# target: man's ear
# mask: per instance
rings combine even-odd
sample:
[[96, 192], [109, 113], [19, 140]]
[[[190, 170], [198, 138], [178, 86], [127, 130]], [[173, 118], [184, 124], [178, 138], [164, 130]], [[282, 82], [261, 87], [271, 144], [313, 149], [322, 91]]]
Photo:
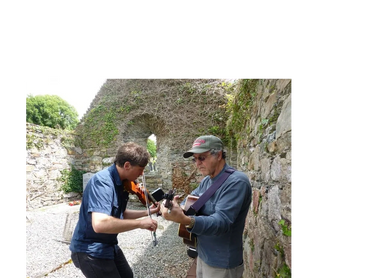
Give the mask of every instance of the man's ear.
[[218, 161], [221, 161], [222, 159], [222, 151], [218, 152]]
[[128, 170], [132, 167], [131, 166], [130, 162], [126, 161], [123, 166], [123, 169]]

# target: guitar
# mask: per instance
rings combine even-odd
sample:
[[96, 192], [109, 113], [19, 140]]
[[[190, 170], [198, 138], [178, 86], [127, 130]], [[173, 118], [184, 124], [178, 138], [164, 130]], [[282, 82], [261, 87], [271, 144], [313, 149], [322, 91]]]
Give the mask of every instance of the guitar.
[[[191, 247], [196, 247], [196, 236], [191, 233], [189, 233], [184, 224], [179, 224], [178, 235], [179, 237], [183, 238], [183, 243]], [[188, 195], [185, 205], [183, 209], [185, 213], [199, 198], [198, 196]]]

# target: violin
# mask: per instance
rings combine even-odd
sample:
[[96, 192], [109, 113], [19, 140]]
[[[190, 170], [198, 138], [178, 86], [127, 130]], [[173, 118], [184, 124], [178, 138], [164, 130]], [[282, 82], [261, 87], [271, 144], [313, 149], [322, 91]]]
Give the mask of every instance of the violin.
[[[144, 206], [147, 206], [147, 202], [149, 205], [149, 202], [153, 203], [155, 205], [156, 201], [146, 188], [146, 193], [142, 189], [139, 184], [135, 181], [131, 181], [125, 180], [123, 185], [124, 185], [125, 190], [132, 194], [135, 194], [139, 199]], [[146, 194], [148, 196], [148, 203], [146, 199], [146, 198]]]
[[[142, 191], [142, 189], [136, 181], [129, 181], [127, 180], [123, 183], [125, 190], [129, 192], [129, 193], [136, 194], [143, 205], [147, 207], [148, 213], [148, 215], [151, 219], [151, 215], [149, 205], [149, 201], [152, 202], [157, 208], [156, 201], [146, 188], [144, 179], [143, 178], [143, 182], [144, 186]], [[155, 230], [153, 233], [152, 231], [153, 245], [156, 246], [157, 244], [157, 240]], [[157, 216], [159, 216], [159, 213], [157, 213]], [[148, 196], [148, 201], [147, 199]]]

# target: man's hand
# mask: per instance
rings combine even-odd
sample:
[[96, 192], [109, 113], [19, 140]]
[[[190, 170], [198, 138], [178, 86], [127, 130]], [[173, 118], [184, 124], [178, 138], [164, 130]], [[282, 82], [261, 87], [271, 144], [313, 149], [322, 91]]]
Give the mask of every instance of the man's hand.
[[146, 229], [150, 231], [156, 231], [157, 227], [157, 221], [150, 218], [147, 218], [140, 220], [140, 228], [142, 229]]
[[186, 224], [189, 222], [190, 222], [187, 218], [191, 219], [185, 215], [181, 207], [179, 206], [178, 201], [178, 200], [180, 197], [179, 195], [175, 195], [173, 200], [172, 203], [172, 208], [169, 213], [169, 209], [164, 206], [164, 202], [163, 201], [160, 207], [162, 215], [166, 220], [169, 220], [178, 223]]
[[160, 211], [160, 205], [157, 201], [154, 206], [154, 204], [151, 205], [149, 209], [150, 209], [150, 213], [152, 214], [157, 213]]

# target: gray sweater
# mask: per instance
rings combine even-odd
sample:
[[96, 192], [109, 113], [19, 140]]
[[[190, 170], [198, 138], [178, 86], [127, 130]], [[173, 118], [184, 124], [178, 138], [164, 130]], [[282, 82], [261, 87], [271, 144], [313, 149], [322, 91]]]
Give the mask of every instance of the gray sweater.
[[[213, 267], [226, 268], [233, 268], [239, 266], [243, 261], [243, 245], [242, 236], [245, 224], [245, 220], [248, 212], [251, 201], [251, 186], [247, 175], [239, 171], [234, 171], [200, 210], [195, 219], [195, 223], [193, 227], [190, 231], [197, 236], [197, 246], [198, 256], [207, 264]], [[226, 164], [222, 171], [218, 175], [212, 179], [208, 176], [205, 177], [197, 188], [191, 192], [191, 195], [200, 196], [219, 178], [226, 169], [231, 167]]]

